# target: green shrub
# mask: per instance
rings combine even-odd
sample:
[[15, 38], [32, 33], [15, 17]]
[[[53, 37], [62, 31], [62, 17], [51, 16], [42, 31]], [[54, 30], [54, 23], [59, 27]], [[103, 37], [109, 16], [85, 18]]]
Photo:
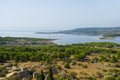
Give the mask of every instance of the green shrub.
[[67, 62], [64, 66], [65, 68], [70, 69], [70, 66]]
[[120, 76], [119, 75], [116, 79], [116, 80], [120, 80]]
[[86, 65], [82, 65], [83, 68], [87, 68], [89, 66], [85, 64]]
[[45, 77], [42, 70], [41, 73], [37, 75], [36, 80], [45, 80]]
[[76, 65], [76, 62], [72, 62], [72, 65]]
[[8, 72], [6, 68], [4, 67], [0, 67], [0, 77], [5, 77], [5, 76]]
[[109, 76], [104, 79], [106, 80], [114, 80], [116, 79], [112, 76]]
[[55, 67], [58, 69], [62, 69], [62, 67], [58, 65]]
[[70, 72], [70, 76], [73, 76], [71, 77], [76, 78], [77, 74], [76, 72]]

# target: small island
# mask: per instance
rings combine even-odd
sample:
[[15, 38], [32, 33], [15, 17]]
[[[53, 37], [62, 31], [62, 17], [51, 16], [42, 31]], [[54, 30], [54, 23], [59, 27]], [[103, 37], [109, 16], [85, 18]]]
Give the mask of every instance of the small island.
[[115, 39], [115, 38], [120, 36], [120, 33], [115, 33], [117, 34], [106, 34], [99, 38], [102, 40], [110, 40]]

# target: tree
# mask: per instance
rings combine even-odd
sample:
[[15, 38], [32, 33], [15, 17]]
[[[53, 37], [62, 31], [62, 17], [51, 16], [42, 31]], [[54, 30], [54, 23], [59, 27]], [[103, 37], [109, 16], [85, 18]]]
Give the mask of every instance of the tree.
[[48, 75], [47, 80], [54, 80], [52, 70], [52, 68], [50, 67]]
[[0, 63], [5, 62], [4, 56], [1, 54], [0, 55]]
[[36, 79], [39, 80], [45, 80], [45, 77], [42, 70], [41, 72], [39, 75], [38, 74]]
[[15, 56], [14, 58], [15, 62], [19, 62], [19, 56]]

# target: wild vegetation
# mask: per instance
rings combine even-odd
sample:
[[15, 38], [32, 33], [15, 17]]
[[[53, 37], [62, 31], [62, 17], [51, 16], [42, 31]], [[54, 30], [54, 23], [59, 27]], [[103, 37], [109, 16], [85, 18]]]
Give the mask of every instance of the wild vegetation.
[[54, 40], [52, 39], [37, 38], [32, 38], [18, 37], [0, 37], [0, 46], [28, 46], [32, 45], [33, 46], [37, 46], [38, 45], [39, 46], [51, 44], [50, 45], [54, 44], [50, 41]]
[[[65, 45], [55, 45], [37, 46], [0, 46], [0, 60], [1, 66], [10, 61], [12, 61], [12, 65], [20, 66], [24, 65], [24, 67], [28, 67], [28, 68], [32, 73], [36, 71], [36, 72], [41, 73], [35, 78], [38, 80], [44, 80], [47, 76], [47, 80], [69, 80], [74, 79], [78, 80], [82, 79], [89, 80], [97, 80], [95, 79], [102, 80], [112, 80], [114, 79], [119, 80], [120, 70], [120, 63], [119, 65], [120, 59], [120, 44], [104, 42], [94, 42], [90, 43], [79, 44]], [[7, 71], [6, 67], [1, 67], [0, 70], [0, 77], [6, 76], [4, 75], [10, 72], [8, 71]], [[44, 78], [44, 79], [40, 79], [41, 77]]]

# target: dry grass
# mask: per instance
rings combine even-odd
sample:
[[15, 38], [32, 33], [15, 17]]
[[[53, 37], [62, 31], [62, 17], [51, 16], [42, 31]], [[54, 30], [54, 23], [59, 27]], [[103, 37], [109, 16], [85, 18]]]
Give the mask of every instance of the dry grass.
[[[95, 63], [85, 62], [76, 61], [76, 64], [72, 65], [72, 62], [75, 62], [73, 61], [70, 62], [70, 69], [66, 69], [64, 66], [65, 62], [61, 61], [54, 61], [54, 63], [57, 63], [52, 65], [56, 66], [60, 66], [61, 69], [57, 70], [59, 71], [59, 73], [54, 75], [56, 77], [61, 74], [63, 74], [63, 73], [67, 75], [74, 75], [78, 78], [81, 79], [79, 78], [83, 78], [87, 76], [93, 76], [95, 77], [96, 75], [97, 79], [98, 80], [103, 80], [104, 75], [105, 75], [109, 69], [114, 69], [112, 68], [114, 67], [109, 65], [114, 65], [114, 63], [110, 63], [104, 62], [100, 63], [100, 62]], [[43, 62], [21, 62], [23, 63], [18, 63], [18, 66], [23, 66], [29, 68], [27, 69], [31, 69], [34, 68], [37, 72], [41, 72], [39, 71], [44, 70], [44, 72], [47, 72], [48, 70], [49, 65], [45, 65], [41, 63]], [[92, 58], [91, 59], [98, 56], [99, 55], [93, 55], [88, 57]], [[87, 65], [87, 67], [82, 67], [85, 65]], [[120, 68], [116, 68], [119, 69], [120, 69]], [[103, 74], [103, 77], [100, 76], [102, 76]], [[99, 78], [100, 77], [102, 78]]]

